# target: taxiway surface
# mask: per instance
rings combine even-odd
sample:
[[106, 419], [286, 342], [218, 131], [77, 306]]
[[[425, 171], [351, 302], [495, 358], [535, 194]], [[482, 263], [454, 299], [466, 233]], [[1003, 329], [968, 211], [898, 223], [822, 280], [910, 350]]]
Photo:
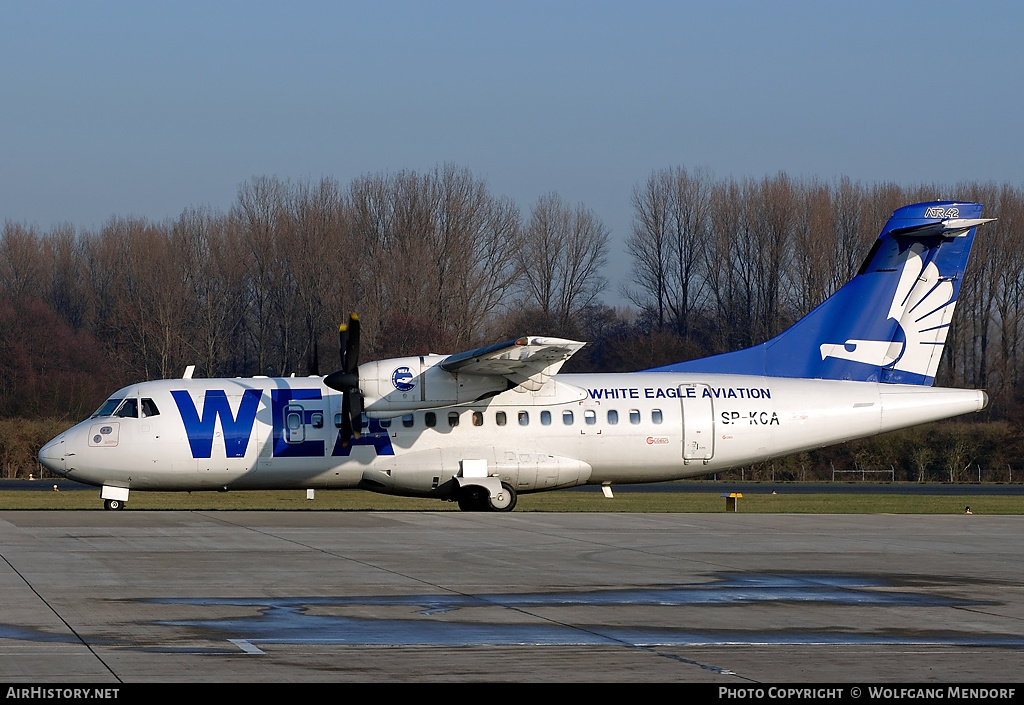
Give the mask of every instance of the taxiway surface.
[[509, 681], [705, 681], [737, 685], [761, 682], [1003, 682], [1024, 680], [1024, 517], [687, 514], [595, 514], [404, 512], [125, 512], [0, 511], [0, 682]]

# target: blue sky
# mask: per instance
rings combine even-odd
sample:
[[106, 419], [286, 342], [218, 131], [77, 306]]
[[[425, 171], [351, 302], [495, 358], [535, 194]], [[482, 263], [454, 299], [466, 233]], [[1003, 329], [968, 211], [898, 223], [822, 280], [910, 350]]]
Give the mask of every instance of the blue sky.
[[977, 180], [1024, 186], [1024, 3], [1016, 2], [511, 2], [68, 2], [0, 0], [0, 218], [47, 228], [66, 221], [82, 229], [98, 228], [112, 215], [168, 219], [195, 205], [229, 209], [240, 183], [260, 174], [295, 180], [332, 175], [343, 184], [362, 174], [458, 164], [487, 180], [493, 193], [510, 197], [524, 210], [551, 190], [593, 209], [613, 233], [613, 288], [628, 276], [621, 243], [631, 226], [630, 193], [655, 170], [677, 165], [706, 168], [719, 177], [758, 177], [784, 171], [792, 176], [914, 183]]

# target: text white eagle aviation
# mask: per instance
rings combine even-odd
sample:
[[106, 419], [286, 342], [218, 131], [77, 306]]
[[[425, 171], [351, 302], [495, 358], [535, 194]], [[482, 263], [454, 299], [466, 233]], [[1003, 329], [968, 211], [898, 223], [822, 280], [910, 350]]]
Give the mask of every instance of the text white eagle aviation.
[[175, 379], [136, 383], [117, 392], [91, 417], [45, 444], [38, 460], [54, 473], [99, 487], [107, 509], [122, 509], [132, 490], [229, 490], [346, 488], [457, 501], [463, 510], [511, 511], [519, 494], [576, 486], [666, 481], [698, 475], [979, 410], [988, 403], [984, 391], [932, 387], [977, 226], [983, 223], [980, 203], [934, 202], [901, 207], [891, 216], [856, 277], [783, 334], [754, 348], [629, 374], [556, 374], [584, 342], [530, 336], [458, 354], [412, 356], [357, 365], [359, 324], [355, 316], [342, 329], [342, 369], [323, 378]]

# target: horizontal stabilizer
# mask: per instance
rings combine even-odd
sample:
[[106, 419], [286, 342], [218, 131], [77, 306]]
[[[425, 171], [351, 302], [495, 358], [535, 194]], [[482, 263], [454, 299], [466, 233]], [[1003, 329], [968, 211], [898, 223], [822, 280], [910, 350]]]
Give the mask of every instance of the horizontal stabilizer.
[[970, 229], [995, 220], [994, 218], [976, 218], [972, 219], [950, 219], [939, 222], [894, 229], [889, 234], [894, 237], [901, 238], [913, 237], [920, 238], [940, 236], [945, 237], [959, 237], [967, 234]]

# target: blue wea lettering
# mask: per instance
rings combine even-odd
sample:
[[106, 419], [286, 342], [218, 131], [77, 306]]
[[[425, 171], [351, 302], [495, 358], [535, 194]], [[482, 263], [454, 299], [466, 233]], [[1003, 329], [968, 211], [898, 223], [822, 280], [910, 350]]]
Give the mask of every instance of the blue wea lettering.
[[249, 389], [244, 391], [239, 405], [237, 417], [232, 414], [225, 392], [221, 390], [206, 390], [203, 412], [201, 419], [190, 394], [186, 391], [176, 390], [171, 392], [180, 413], [194, 458], [211, 458], [216, 420], [219, 416], [224, 437], [226, 457], [244, 457], [248, 445], [259, 404], [261, 391]]
[[[201, 415], [188, 391], [174, 390], [171, 394], [178, 408], [190, 446], [193, 458], [211, 458], [218, 417], [223, 433], [226, 458], [244, 458], [250, 441], [262, 395], [262, 390], [248, 389], [243, 392], [239, 401], [237, 414], [233, 413], [225, 390], [206, 390]], [[285, 415], [301, 412], [303, 427], [316, 429], [313, 418], [319, 413], [321, 421], [326, 414], [324, 409], [314, 407], [308, 403], [322, 401], [322, 392], [317, 389], [273, 389], [271, 395], [272, 452], [274, 457], [322, 457], [326, 454], [324, 437], [308, 439], [303, 435], [297, 441], [288, 437], [285, 430]], [[331, 453], [331, 457], [348, 457], [356, 446], [372, 446], [377, 455], [395, 455], [390, 435], [377, 419], [370, 419], [368, 426], [358, 439], [352, 438], [347, 446], [342, 444], [339, 429]]]

